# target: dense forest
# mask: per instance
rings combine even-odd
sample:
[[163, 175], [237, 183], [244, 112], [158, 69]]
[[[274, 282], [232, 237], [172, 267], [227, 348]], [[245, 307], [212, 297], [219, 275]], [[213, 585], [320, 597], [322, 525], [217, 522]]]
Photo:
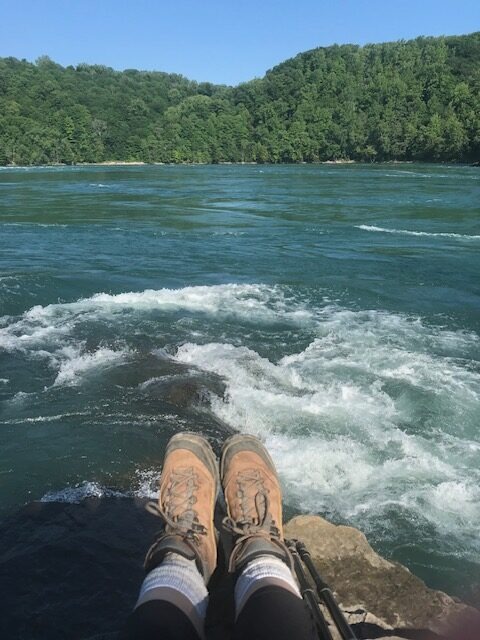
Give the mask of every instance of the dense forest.
[[331, 46], [302, 53], [267, 72], [265, 77], [232, 87], [190, 81], [179, 75], [131, 70], [121, 72], [99, 65], [60, 66], [45, 56], [33, 63], [13, 58], [0, 58], [0, 165], [93, 162], [112, 160], [156, 162], [311, 162], [346, 159], [366, 161], [406, 160], [480, 161], [480, 32], [466, 36], [429, 38], [363, 46]]

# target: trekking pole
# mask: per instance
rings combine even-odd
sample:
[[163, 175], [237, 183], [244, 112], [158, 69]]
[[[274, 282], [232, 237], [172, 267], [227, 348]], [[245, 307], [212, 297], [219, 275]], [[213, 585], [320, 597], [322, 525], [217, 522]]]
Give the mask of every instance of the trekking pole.
[[327, 608], [343, 640], [357, 640], [355, 635], [336, 601], [330, 588], [323, 580], [319, 574], [312, 560], [311, 556], [304, 543], [298, 540], [291, 541], [294, 545], [299, 557], [303, 560], [315, 584], [319, 598], [323, 601]]
[[295, 545], [296, 540], [290, 540], [286, 542], [293, 558], [295, 571], [299, 584], [301, 594], [311, 611], [320, 636], [321, 640], [333, 640], [332, 636], [320, 607], [314, 591], [311, 587]]

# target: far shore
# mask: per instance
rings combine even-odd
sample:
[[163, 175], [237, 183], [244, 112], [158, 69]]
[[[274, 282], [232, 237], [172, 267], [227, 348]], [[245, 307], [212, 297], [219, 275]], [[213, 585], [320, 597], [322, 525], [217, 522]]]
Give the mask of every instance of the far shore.
[[400, 164], [436, 164], [442, 166], [450, 166], [448, 165], [479, 167], [480, 162], [466, 163], [458, 163], [453, 161], [447, 162], [437, 162], [433, 160], [415, 161], [407, 160], [364, 161], [348, 159], [331, 160], [310, 162], [303, 161], [295, 163], [261, 163], [253, 161], [243, 162], [222, 161], [217, 163], [205, 162], [179, 162], [177, 163], [111, 160], [99, 162], [57, 163], [52, 163], [37, 165], [19, 165], [15, 164], [1, 165], [0, 168], [16, 168], [69, 167], [125, 167], [148, 166], [213, 166], [217, 165], [221, 166], [230, 165], [234, 166], [243, 165], [269, 166], [316, 165], [367, 165]]

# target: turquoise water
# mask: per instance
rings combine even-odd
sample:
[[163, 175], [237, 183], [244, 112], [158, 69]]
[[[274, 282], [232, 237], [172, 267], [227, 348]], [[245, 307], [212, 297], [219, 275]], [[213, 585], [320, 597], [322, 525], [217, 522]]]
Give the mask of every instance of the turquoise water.
[[83, 495], [115, 492], [152, 495], [166, 440], [184, 427], [205, 432], [217, 446], [232, 429], [260, 434], [271, 451], [281, 474], [288, 513], [312, 511], [361, 528], [379, 551], [406, 564], [430, 584], [466, 596], [478, 582], [480, 507], [480, 172], [476, 168], [409, 164], [364, 166], [188, 166], [0, 169], [0, 499], [4, 513], [31, 499], [79, 500]]

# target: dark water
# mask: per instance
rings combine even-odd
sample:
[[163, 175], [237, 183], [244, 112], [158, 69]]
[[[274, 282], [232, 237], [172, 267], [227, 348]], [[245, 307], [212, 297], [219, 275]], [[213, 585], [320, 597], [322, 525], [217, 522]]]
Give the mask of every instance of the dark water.
[[265, 440], [281, 472], [288, 511], [313, 511], [362, 528], [379, 551], [408, 565], [430, 584], [463, 595], [480, 583], [478, 567], [480, 512], [480, 171], [473, 168], [423, 165], [325, 166], [99, 167], [0, 170], [0, 497], [4, 513], [33, 498], [76, 500], [85, 495], [116, 491], [151, 494], [165, 444], [172, 433], [185, 428], [200, 430], [218, 444], [231, 429], [256, 433]]

